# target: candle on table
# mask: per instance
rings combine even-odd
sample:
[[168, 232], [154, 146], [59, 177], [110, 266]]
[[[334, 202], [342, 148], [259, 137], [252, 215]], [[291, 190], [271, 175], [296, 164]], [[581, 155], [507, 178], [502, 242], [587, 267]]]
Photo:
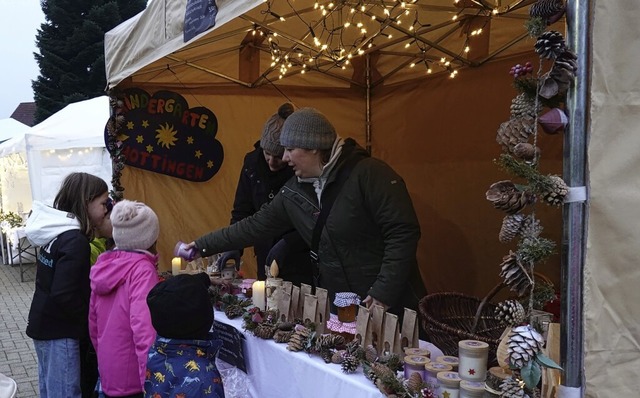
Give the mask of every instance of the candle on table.
[[176, 276], [177, 275], [178, 275], [181, 269], [182, 263], [182, 259], [179, 257], [174, 257], [172, 260], [171, 264], [172, 266], [172, 275]]
[[261, 310], [265, 310], [265, 281], [255, 281], [252, 285], [252, 301], [253, 305], [257, 307]]

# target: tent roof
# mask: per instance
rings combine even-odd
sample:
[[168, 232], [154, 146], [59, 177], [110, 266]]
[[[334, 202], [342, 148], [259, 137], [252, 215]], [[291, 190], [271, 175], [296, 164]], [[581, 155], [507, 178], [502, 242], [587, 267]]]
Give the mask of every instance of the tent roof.
[[523, 43], [528, 36], [523, 29], [532, 0], [493, 1], [489, 0], [465, 0], [445, 2], [441, 0], [315, 2], [308, 0], [287, 1], [275, 0], [247, 0], [219, 1], [215, 25], [184, 44], [183, 31], [187, 0], [155, 0], [141, 13], [111, 30], [105, 36], [106, 71], [109, 88], [113, 88], [128, 78], [133, 83], [157, 84], [166, 87], [199, 87], [212, 84], [235, 83], [248, 87], [256, 87], [272, 83], [294, 85], [333, 87], [365, 86], [364, 54], [370, 54], [371, 86], [395, 83], [423, 77], [428, 71], [450, 73], [463, 67], [479, 66], [495, 57], [530, 51], [532, 42]]
[[5, 141], [29, 129], [29, 126], [16, 120], [12, 118], [0, 119], [0, 142]]

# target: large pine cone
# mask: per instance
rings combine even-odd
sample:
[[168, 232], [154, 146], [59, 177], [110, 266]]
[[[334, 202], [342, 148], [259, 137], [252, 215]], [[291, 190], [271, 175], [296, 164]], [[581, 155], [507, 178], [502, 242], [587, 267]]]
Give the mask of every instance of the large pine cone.
[[509, 326], [513, 326], [521, 324], [524, 320], [526, 315], [524, 308], [520, 302], [516, 300], [507, 300], [497, 304], [495, 311], [496, 316], [502, 324]]
[[294, 332], [293, 330], [286, 331], [284, 330], [277, 330], [273, 336], [273, 340], [277, 343], [288, 343], [290, 339]]
[[571, 73], [571, 77], [574, 77], [576, 72], [578, 68], [577, 59], [577, 55], [572, 52], [568, 50], [565, 50], [557, 56], [555, 60], [553, 65], [553, 69], [564, 69]]
[[564, 0], [538, 0], [535, 4], [531, 6], [530, 11], [530, 15], [532, 18], [539, 17], [543, 19], [548, 25], [555, 22], [561, 17], [565, 10]]
[[423, 384], [423, 380], [419, 373], [417, 372], [413, 372], [410, 376], [408, 380], [406, 381], [406, 385], [407, 389], [413, 394], [417, 394], [414, 396], [422, 396], [420, 395], [416, 395], [419, 394], [422, 388]]
[[561, 177], [554, 175], [549, 176], [550, 180], [551, 178], [552, 185], [550, 189], [542, 193], [542, 196], [545, 202], [550, 205], [557, 206], [561, 205], [569, 191], [569, 188]]
[[501, 264], [501, 270], [500, 275], [504, 280], [505, 284], [510, 287], [510, 290], [515, 292], [518, 296], [522, 296], [527, 292], [531, 285], [531, 278], [522, 263], [517, 253], [510, 251], [509, 255], [503, 257], [503, 261]]
[[356, 370], [359, 364], [359, 360], [355, 357], [351, 355], [348, 354], [344, 356], [343, 361], [341, 364], [341, 370], [345, 373], [354, 373]]
[[324, 349], [331, 348], [335, 348], [340, 346], [344, 346], [345, 342], [345, 337], [340, 335], [334, 334], [323, 334], [316, 337], [315, 350], [319, 352]]
[[533, 203], [535, 197], [530, 191], [519, 191], [513, 182], [505, 180], [492, 184], [486, 194], [486, 199], [492, 202], [495, 208], [505, 211], [509, 214], [514, 214], [520, 211], [527, 205]]
[[520, 213], [504, 216], [499, 236], [499, 241], [503, 243], [507, 243], [517, 236], [523, 224], [525, 217], [526, 216]]
[[224, 312], [228, 319], [233, 319], [243, 315], [244, 311], [244, 307], [240, 305], [236, 304], [232, 304], [225, 307]]
[[531, 134], [533, 134], [535, 130], [535, 122], [533, 117], [527, 116], [515, 118], [501, 124], [497, 132], [496, 141], [498, 144], [502, 145], [504, 151], [508, 153], [512, 151], [513, 147], [519, 143], [527, 142]]
[[537, 54], [538, 53], [541, 58], [554, 59], [566, 50], [566, 46], [565, 42], [564, 37], [560, 32], [554, 31], [547, 31], [538, 37], [534, 47]]
[[274, 336], [276, 329], [274, 325], [266, 324], [262, 323], [264, 324], [259, 324], [254, 330], [253, 332], [255, 336], [265, 339], [270, 339]]
[[508, 353], [510, 365], [518, 369], [522, 369], [528, 362], [534, 359], [536, 355], [540, 352], [544, 344], [544, 340], [541, 334], [539, 333], [529, 325], [524, 325], [522, 326], [514, 327], [511, 332], [508, 343]]
[[538, 114], [541, 109], [541, 104], [539, 103], [537, 107], [534, 99], [524, 93], [521, 93], [512, 100], [512, 103], [510, 109], [511, 114], [511, 118], [517, 118], [529, 116], [530, 117], [534, 117]]
[[525, 393], [524, 388], [524, 382], [521, 381], [512, 377], [508, 377], [502, 382], [500, 386], [501, 390], [500, 398], [529, 398], [529, 396]]
[[287, 349], [291, 351], [299, 351], [304, 350], [307, 346], [309, 338], [311, 334], [311, 330], [303, 326], [298, 325], [289, 340], [288, 344]]

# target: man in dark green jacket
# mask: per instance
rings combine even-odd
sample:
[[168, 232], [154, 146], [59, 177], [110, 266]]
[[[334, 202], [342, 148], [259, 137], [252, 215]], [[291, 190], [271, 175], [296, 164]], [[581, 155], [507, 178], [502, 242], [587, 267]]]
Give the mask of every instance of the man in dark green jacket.
[[[338, 137], [334, 128], [324, 115], [312, 108], [303, 108], [293, 113], [283, 124], [280, 141], [285, 148], [283, 159], [295, 170], [295, 176], [288, 181], [271, 202], [254, 215], [232, 225], [202, 236], [190, 244], [203, 258], [229, 249], [240, 249], [268, 236], [276, 236], [294, 227], [317, 255], [318, 284], [329, 291], [331, 302], [336, 292], [356, 292], [366, 305], [378, 304], [400, 315], [403, 307], [416, 309], [418, 301], [425, 293], [416, 258], [417, 243], [420, 236], [420, 227], [409, 195], [404, 182], [386, 163], [370, 157], [366, 151], [351, 139], [344, 140]], [[314, 246], [314, 229], [323, 207], [331, 206], [318, 240]]]

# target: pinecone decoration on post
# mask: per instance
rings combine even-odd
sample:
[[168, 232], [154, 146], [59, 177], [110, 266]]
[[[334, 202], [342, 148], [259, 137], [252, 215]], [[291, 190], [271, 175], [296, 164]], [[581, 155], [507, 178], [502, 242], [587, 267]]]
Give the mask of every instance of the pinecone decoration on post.
[[495, 310], [496, 317], [500, 319], [501, 323], [509, 326], [513, 326], [521, 324], [524, 320], [526, 315], [525, 310], [521, 303], [516, 300], [505, 300], [507, 301], [499, 302]]
[[542, 196], [545, 202], [550, 205], [557, 206], [561, 205], [569, 191], [569, 188], [561, 177], [554, 175], [549, 176], [552, 183], [550, 189], [542, 193]]
[[532, 280], [518, 256], [517, 253], [510, 251], [509, 255], [503, 257], [503, 261], [501, 264], [501, 270], [500, 275], [504, 280], [505, 284], [510, 287], [510, 290], [515, 292], [519, 296], [523, 296], [528, 290], [532, 284]]
[[522, 369], [527, 363], [534, 359], [541, 350], [544, 344], [544, 339], [538, 332], [529, 325], [524, 325], [522, 326], [514, 327], [511, 332], [508, 343], [508, 353], [510, 365], [518, 369]]
[[526, 216], [520, 213], [515, 213], [517, 214], [508, 215], [503, 218], [502, 226], [499, 235], [499, 241], [503, 243], [507, 243], [517, 236], [523, 224], [525, 217]]
[[528, 95], [524, 93], [519, 93], [513, 100], [510, 108], [511, 118], [530, 117], [534, 117], [538, 114], [541, 109], [541, 103], [536, 108], [536, 101]]
[[535, 50], [541, 58], [554, 59], [566, 50], [566, 46], [565, 42], [564, 37], [560, 32], [554, 31], [548, 31], [539, 36], [535, 44]]
[[529, 238], [535, 238], [539, 237], [543, 229], [541, 225], [539, 220], [532, 216], [527, 216], [524, 221], [520, 233], [522, 237]]
[[520, 118], [511, 119], [501, 124], [497, 132], [496, 142], [502, 146], [505, 152], [511, 152], [513, 147], [519, 143], [528, 141], [529, 137], [535, 132], [535, 119], [529, 116], [519, 117]]
[[512, 377], [507, 377], [500, 385], [501, 393], [500, 397], [507, 398], [529, 398], [529, 395], [526, 394], [524, 390], [524, 382], [521, 381]]
[[539, 157], [541, 152], [540, 148], [537, 147], [532, 144], [526, 142], [522, 142], [515, 145], [512, 151], [515, 156], [520, 158], [526, 161], [536, 163]]
[[531, 192], [518, 190], [514, 183], [508, 180], [504, 180], [492, 184], [486, 194], [486, 199], [492, 202], [495, 208], [503, 210], [509, 214], [514, 214], [520, 211], [527, 205], [533, 203], [535, 197]]
[[534, 18], [538, 17], [545, 21], [549, 25], [558, 21], [564, 13], [565, 9], [564, 0], [538, 0], [535, 4], [531, 6], [530, 11], [530, 16]]

